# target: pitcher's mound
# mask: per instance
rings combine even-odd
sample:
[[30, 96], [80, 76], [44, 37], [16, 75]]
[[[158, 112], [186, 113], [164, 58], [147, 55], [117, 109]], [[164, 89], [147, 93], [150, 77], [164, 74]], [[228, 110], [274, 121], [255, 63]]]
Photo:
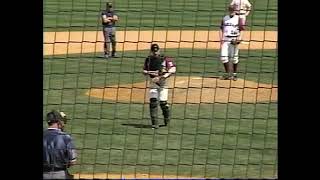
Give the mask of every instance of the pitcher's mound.
[[[206, 78], [191, 76], [174, 76], [169, 79], [169, 103], [216, 103], [214, 102], [225, 103], [231, 102], [238, 103], [244, 102], [249, 103], [277, 101], [277, 85], [258, 83], [241, 79], [236, 81], [230, 80], [221, 80], [217, 78]], [[93, 97], [102, 98], [119, 102], [148, 103], [149, 101], [149, 85], [147, 81], [143, 82], [131, 84], [116, 85], [100, 88], [90, 89], [86, 94]]]

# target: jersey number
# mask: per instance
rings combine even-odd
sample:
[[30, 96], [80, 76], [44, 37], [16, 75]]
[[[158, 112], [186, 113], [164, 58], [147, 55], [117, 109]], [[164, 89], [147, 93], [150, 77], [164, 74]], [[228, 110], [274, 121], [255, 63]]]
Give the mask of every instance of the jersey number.
[[238, 35], [238, 31], [234, 30], [231, 30], [230, 34], [233, 35]]

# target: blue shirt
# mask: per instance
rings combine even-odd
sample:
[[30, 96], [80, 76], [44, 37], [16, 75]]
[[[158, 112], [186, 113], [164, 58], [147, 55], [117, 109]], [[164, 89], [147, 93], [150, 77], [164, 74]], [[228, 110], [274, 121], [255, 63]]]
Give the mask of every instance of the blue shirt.
[[[115, 11], [110, 11], [104, 10], [103, 12], [102, 10], [101, 17], [104, 15], [106, 15], [108, 17], [113, 17], [113, 15], [116, 15]], [[113, 21], [112, 21], [108, 23], [102, 22], [103, 27], [114, 27], [115, 26], [115, 22]]]
[[48, 128], [43, 134], [43, 165], [44, 169], [49, 169], [54, 168], [65, 169], [69, 167], [69, 163], [76, 160], [76, 153], [74, 144], [72, 139], [71, 136], [63, 132], [59, 129], [53, 128]]

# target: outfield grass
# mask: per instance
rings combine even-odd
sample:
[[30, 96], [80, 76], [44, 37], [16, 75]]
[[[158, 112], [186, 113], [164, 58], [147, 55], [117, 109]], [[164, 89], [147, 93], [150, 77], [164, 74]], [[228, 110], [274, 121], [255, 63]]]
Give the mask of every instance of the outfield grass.
[[[221, 18], [227, 13], [226, 8], [229, 1], [225, 0], [142, 0], [117, 0], [115, 5], [120, 19], [118, 25], [118, 30], [131, 30], [178, 29], [217, 30], [220, 24]], [[86, 31], [93, 30], [101, 30], [100, 19], [100, 11], [105, 8], [105, 1], [97, 0], [44, 0], [44, 31], [67, 31], [82, 30]], [[255, 10], [248, 16], [248, 30], [277, 30], [277, 0], [250, 0]]]
[[[79, 54], [44, 57], [44, 112], [53, 109], [61, 109], [69, 115], [70, 119], [67, 129], [75, 139], [79, 154], [78, 165], [70, 169], [72, 173], [90, 173], [94, 172], [167, 174], [185, 176], [216, 177], [252, 177], [275, 177], [277, 173], [277, 102], [243, 103], [185, 104], [172, 104], [172, 122], [168, 128], [161, 128], [154, 133], [150, 128], [149, 111], [148, 104], [114, 102], [86, 96], [85, 92], [92, 87], [103, 87], [108, 85], [139, 82], [144, 80], [141, 70], [146, 51], [127, 51], [118, 58], [110, 61], [100, 58], [101, 54]], [[220, 75], [223, 68], [218, 60], [219, 50], [166, 49], [165, 53], [175, 57], [178, 69], [177, 76], [184, 76], [193, 75], [198, 76], [213, 76]], [[240, 78], [264, 83], [277, 84], [277, 50], [241, 50]]]

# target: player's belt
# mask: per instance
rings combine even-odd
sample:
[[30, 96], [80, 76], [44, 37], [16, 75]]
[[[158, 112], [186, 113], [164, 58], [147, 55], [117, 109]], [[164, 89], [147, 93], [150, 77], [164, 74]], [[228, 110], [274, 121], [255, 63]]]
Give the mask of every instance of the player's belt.
[[236, 13], [236, 15], [245, 15], [245, 13]]
[[239, 37], [237, 36], [227, 36], [225, 37], [232, 38]]

